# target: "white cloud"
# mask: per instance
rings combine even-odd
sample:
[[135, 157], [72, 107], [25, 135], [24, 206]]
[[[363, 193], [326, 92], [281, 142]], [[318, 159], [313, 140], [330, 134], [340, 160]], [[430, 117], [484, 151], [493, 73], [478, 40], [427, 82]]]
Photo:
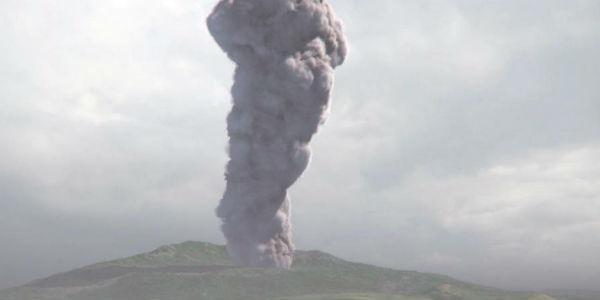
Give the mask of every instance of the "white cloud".
[[415, 179], [418, 183], [412, 193], [422, 195], [435, 214], [442, 227], [453, 232], [471, 232], [488, 236], [497, 239], [496, 243], [512, 243], [519, 241], [530, 245], [539, 241], [556, 239], [571, 227], [588, 226], [591, 233], [598, 229], [600, 217], [600, 163], [600, 146], [590, 146], [580, 148], [536, 151], [525, 158], [496, 165], [484, 169], [472, 175], [449, 178], [429, 178]]
[[[597, 278], [598, 261], [597, 254], [600, 248], [600, 144], [584, 144], [532, 150], [521, 155], [495, 161], [472, 172], [436, 174], [425, 168], [418, 168], [390, 187], [372, 189], [353, 168], [344, 168], [347, 162], [350, 166], [355, 161], [342, 154], [347, 150], [328, 147], [317, 153], [313, 166], [292, 193], [296, 205], [294, 211], [298, 242], [306, 247], [323, 249], [334, 252], [346, 258], [405, 269], [448, 273], [461, 278], [496, 286], [524, 289], [555, 287], [586, 287]], [[350, 157], [361, 156], [361, 146]], [[316, 140], [317, 146], [325, 142], [322, 136]], [[310, 232], [321, 232], [317, 236]]]

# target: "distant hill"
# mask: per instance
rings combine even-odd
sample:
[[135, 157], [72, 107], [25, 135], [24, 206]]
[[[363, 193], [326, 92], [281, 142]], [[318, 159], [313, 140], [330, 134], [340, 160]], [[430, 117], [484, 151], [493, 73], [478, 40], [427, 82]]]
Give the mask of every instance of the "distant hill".
[[564, 300], [600, 300], [600, 291], [582, 290], [565, 290], [557, 289], [555, 290], [551, 290], [545, 291], [546, 294], [551, 295], [557, 299]]
[[346, 261], [321, 251], [297, 251], [292, 270], [249, 268], [236, 267], [230, 261], [223, 246], [200, 242], [185, 242], [180, 244], [164, 246], [150, 252], [122, 259], [100, 263], [34, 281], [24, 286], [0, 291], [0, 300], [238, 300], [404, 300], [558, 300], [546, 295], [533, 293], [513, 292], [480, 286], [456, 280], [446, 276], [409, 271], [401, 271]]

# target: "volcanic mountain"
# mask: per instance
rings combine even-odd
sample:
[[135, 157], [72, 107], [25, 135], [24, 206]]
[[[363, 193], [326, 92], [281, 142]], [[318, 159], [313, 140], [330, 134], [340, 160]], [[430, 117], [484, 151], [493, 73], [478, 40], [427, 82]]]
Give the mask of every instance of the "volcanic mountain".
[[0, 291], [0, 300], [218, 300], [429, 300], [548, 300], [557, 299], [540, 293], [514, 292], [485, 287], [464, 282], [442, 275], [397, 270], [346, 261], [329, 254], [318, 251], [297, 251], [291, 270], [235, 267], [229, 259], [224, 246], [201, 242], [186, 242], [178, 244], [163, 246], [153, 251], [126, 258], [99, 263], [34, 281], [23, 286]]

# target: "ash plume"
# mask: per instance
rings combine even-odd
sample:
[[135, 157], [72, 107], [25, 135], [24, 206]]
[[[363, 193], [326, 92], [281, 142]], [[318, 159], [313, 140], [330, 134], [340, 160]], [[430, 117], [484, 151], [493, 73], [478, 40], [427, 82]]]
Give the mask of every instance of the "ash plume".
[[333, 80], [333, 68], [343, 63], [347, 50], [341, 24], [336, 18], [330, 5], [324, 0], [221, 0], [207, 19], [207, 24], [210, 32], [218, 44], [236, 65], [232, 91], [233, 107], [227, 118], [230, 159], [226, 167], [226, 189], [216, 212], [223, 222], [222, 230], [227, 240], [227, 248], [230, 255], [237, 264], [249, 266], [290, 268], [292, 262], [294, 247], [292, 241], [290, 214], [291, 205], [287, 190], [299, 177], [308, 165], [311, 154], [309, 146], [310, 140], [324, 120], [329, 104]]

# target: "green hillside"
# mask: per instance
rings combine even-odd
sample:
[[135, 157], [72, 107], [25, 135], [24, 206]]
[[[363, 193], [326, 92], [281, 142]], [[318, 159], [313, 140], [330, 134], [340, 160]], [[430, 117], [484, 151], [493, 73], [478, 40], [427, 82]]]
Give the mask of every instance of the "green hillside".
[[555, 298], [539, 294], [510, 292], [462, 282], [446, 276], [408, 271], [401, 271], [345, 261], [329, 254], [317, 251], [297, 251], [292, 270], [241, 268], [233, 266], [228, 258], [224, 247], [202, 242], [187, 242], [179, 244], [164, 246], [151, 252], [117, 260], [100, 263], [35, 281], [25, 286], [0, 291], [0, 300], [193, 300], [234, 300], [238, 299], [285, 300], [492, 300], [551, 300]]

